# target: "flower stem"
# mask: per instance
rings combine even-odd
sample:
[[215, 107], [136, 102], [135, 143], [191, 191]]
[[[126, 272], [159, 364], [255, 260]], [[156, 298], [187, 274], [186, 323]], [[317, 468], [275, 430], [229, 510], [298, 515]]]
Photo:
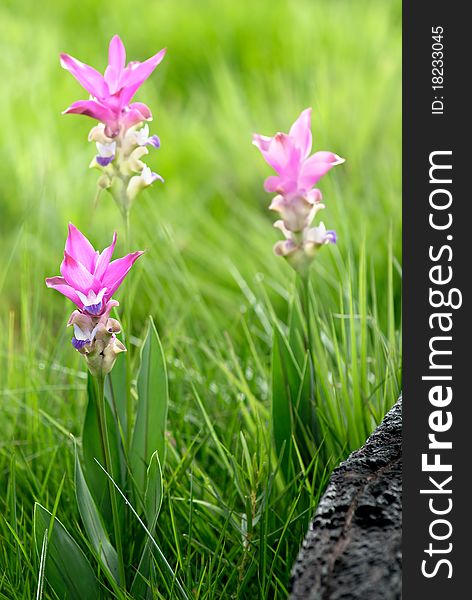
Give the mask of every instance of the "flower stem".
[[[131, 316], [130, 303], [128, 302], [125, 307], [124, 313], [125, 329], [125, 340], [127, 341], [128, 351], [126, 354], [126, 402], [126, 435], [127, 451], [129, 451], [131, 446], [131, 432], [133, 409], [133, 401], [131, 391], [132, 372], [131, 365], [131, 345], [129, 341], [131, 329]], [[126, 252], [131, 252], [131, 238], [130, 215], [129, 205], [126, 202], [126, 207], [123, 211], [123, 217], [125, 229], [125, 236]]]
[[[310, 401], [313, 408], [313, 412], [315, 412], [315, 386], [314, 363], [313, 341], [312, 332], [312, 324], [310, 296], [310, 284], [308, 270], [302, 274], [299, 275], [301, 280], [301, 300], [302, 310], [305, 322], [304, 340], [305, 350], [307, 354], [310, 372]], [[311, 425], [316, 429], [316, 424], [314, 423]]]
[[131, 251], [130, 250], [131, 244], [131, 240], [130, 217], [130, 211], [128, 206], [125, 207], [123, 211], [123, 215], [125, 228], [125, 243], [127, 252]]
[[309, 276], [307, 272], [299, 275], [301, 282], [301, 301], [302, 311], [305, 322], [304, 341], [305, 349], [309, 356], [311, 363], [313, 359], [312, 329], [311, 314], [309, 282]]
[[[112, 479], [114, 478], [106, 420], [104, 386], [104, 375], [97, 376], [98, 387], [97, 412], [99, 422], [100, 434], [102, 449], [105, 461], [105, 469]], [[115, 492], [112, 481], [108, 479], [109, 490], [117, 554], [118, 558], [119, 580], [119, 584], [126, 588], [126, 580], [123, 555], [123, 549], [121, 535], [121, 531]]]

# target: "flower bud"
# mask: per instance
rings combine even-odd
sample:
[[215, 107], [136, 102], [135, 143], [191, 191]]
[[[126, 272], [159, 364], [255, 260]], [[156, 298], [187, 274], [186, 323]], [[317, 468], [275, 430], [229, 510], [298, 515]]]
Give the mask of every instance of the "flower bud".
[[126, 347], [117, 339], [115, 335], [109, 337], [107, 344], [104, 339], [98, 340], [93, 352], [89, 353], [86, 357], [89, 370], [93, 376], [103, 377], [111, 371], [119, 354], [126, 351]]
[[149, 167], [145, 166], [142, 170], [140, 175], [137, 175], [131, 178], [127, 188], [127, 195], [131, 202], [133, 201], [141, 190], [149, 186], [157, 179], [164, 180], [159, 175], [151, 171]]
[[337, 237], [335, 232], [331, 230], [326, 230], [324, 223], [320, 222], [319, 227], [307, 228], [300, 232], [294, 232], [287, 228], [284, 221], [279, 220], [274, 223], [274, 227], [280, 229], [284, 235], [286, 239], [278, 242], [274, 245], [274, 254], [284, 257], [295, 270], [301, 273], [305, 273], [310, 265], [318, 249], [324, 245], [337, 242]]
[[133, 201], [141, 190], [150, 185], [157, 179], [164, 180], [160, 176], [152, 172], [149, 168], [141, 159], [149, 153], [148, 145], [159, 149], [160, 143], [158, 136], [149, 134], [149, 126], [146, 124], [138, 130], [138, 124], [123, 128], [112, 138], [108, 137], [106, 127], [100, 123], [89, 132], [89, 140], [95, 142], [98, 154], [92, 160], [89, 167], [99, 169], [102, 174], [97, 185], [101, 189], [108, 189], [122, 212], [126, 213], [130, 208]]
[[123, 343], [117, 339], [113, 336], [114, 343], [110, 343], [105, 349], [103, 353], [102, 371], [104, 375], [108, 373], [112, 370], [118, 355], [122, 352], [126, 352], [127, 350]]
[[105, 126], [101, 123], [91, 129], [88, 136], [88, 140], [96, 142], [103, 144], [107, 144], [112, 143], [113, 139], [105, 135]]
[[[112, 181], [110, 177], [106, 174], [104, 173], [99, 179], [97, 183], [98, 187], [101, 189], [107, 189], [111, 187]], [[96, 161], [94, 161], [95, 163], [96, 165]]]
[[148, 149], [144, 147], [137, 147], [132, 151], [127, 160], [122, 163], [121, 168], [122, 172], [127, 175], [131, 175], [137, 173], [141, 173], [146, 166], [140, 159], [149, 153]]

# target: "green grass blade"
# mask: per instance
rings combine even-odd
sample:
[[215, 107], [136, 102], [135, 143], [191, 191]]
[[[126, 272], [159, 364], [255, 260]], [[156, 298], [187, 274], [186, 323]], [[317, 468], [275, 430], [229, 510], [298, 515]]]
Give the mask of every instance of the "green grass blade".
[[47, 554], [48, 534], [47, 528], [44, 532], [42, 545], [40, 557], [40, 567], [38, 577], [38, 583], [36, 596], [36, 600], [42, 600], [43, 596], [44, 585], [45, 571], [46, 558]]

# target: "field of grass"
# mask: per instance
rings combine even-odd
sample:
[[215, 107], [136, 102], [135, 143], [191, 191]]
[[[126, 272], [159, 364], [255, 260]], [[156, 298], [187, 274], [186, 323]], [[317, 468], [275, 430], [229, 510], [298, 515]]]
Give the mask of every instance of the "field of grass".
[[[140, 4], [116, 0], [72, 2], [5, 0], [0, 4], [0, 118], [0, 599], [33, 599], [38, 585], [39, 560], [33, 537], [33, 508], [35, 500], [56, 513], [89, 555], [74, 497], [74, 437], [80, 442], [86, 395], [86, 366], [72, 346], [66, 325], [71, 303], [44, 285], [44, 277], [57, 275], [69, 220], [79, 227], [100, 250], [109, 244], [113, 230], [118, 232], [117, 257], [126, 252], [120, 214], [106, 192], [95, 204], [97, 174], [87, 168], [95, 150], [86, 140], [92, 121], [84, 117], [61, 116], [61, 111], [84, 94], [74, 79], [59, 66], [58, 56], [63, 50], [102, 70], [106, 65], [106, 47], [112, 35], [119, 32], [131, 57], [142, 60], [166, 46], [167, 56], [137, 96], [153, 109], [152, 133], [158, 133], [162, 144], [149, 163], [165, 180], [142, 194], [131, 212], [132, 249], [147, 249], [116, 296], [133, 317], [127, 340], [132, 364], [136, 364], [148, 314], [154, 318], [166, 355], [170, 389], [164, 499], [155, 537], [171, 568], [192, 599], [286, 598], [291, 566], [332, 467], [361, 444], [397, 398], [401, 383], [401, 18], [399, 0], [261, 0], [257, 2], [222, 0], [159, 0]], [[321, 251], [311, 272], [317, 378], [331, 437], [325, 441], [330, 455], [287, 483], [277, 473], [270, 428], [270, 364], [273, 322], [286, 326], [296, 277], [289, 266], [271, 252], [278, 237], [262, 184], [271, 171], [251, 143], [251, 134], [285, 131], [305, 107], [313, 106], [314, 149], [332, 150], [347, 159], [319, 183], [327, 206], [322, 219], [338, 233], [338, 244]], [[178, 598], [173, 577], [159, 565], [154, 598]], [[46, 585], [43, 598], [55, 598]]]

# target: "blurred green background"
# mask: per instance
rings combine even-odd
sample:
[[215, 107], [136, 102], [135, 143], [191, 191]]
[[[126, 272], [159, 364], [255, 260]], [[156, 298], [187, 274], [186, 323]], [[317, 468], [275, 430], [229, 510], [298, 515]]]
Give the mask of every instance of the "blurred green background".
[[[167, 46], [167, 56], [135, 98], [150, 105], [154, 115], [150, 132], [159, 134], [162, 148], [151, 154], [148, 164], [165, 178], [141, 195], [132, 211], [132, 249], [148, 250], [116, 297], [133, 308], [132, 351], [135, 356], [146, 314], [153, 314], [169, 361], [172, 401], [168, 427], [184, 446], [205, 427], [189, 390], [192, 383], [202, 384], [207, 409], [215, 423], [228, 427], [228, 448], [239, 423], [237, 403], [245, 395], [221, 372], [233, 347], [252, 390], [260, 401], [267, 404], [270, 345], [267, 316], [272, 309], [283, 317], [293, 274], [289, 266], [271, 253], [278, 236], [262, 181], [272, 173], [250, 141], [253, 131], [268, 135], [287, 130], [303, 108], [313, 106], [314, 150], [330, 150], [346, 158], [346, 163], [330, 172], [319, 184], [327, 206], [321, 217], [328, 228], [338, 231], [338, 246], [322, 250], [311, 275], [320, 305], [330, 313], [337, 313], [340, 285], [357, 289], [356, 266], [364, 243], [370, 299], [374, 298], [379, 329], [397, 346], [396, 361], [400, 355], [401, 291], [401, 8], [400, 0], [189, 0], [136, 3], [116, 0], [70, 2], [3, 0], [0, 4], [0, 141], [0, 410], [0, 496], [5, 489], [4, 521], [13, 522], [17, 497], [21, 507], [20, 537], [27, 548], [33, 499], [51, 503], [63, 472], [71, 476], [69, 431], [79, 435], [84, 399], [84, 365], [72, 347], [65, 323], [71, 304], [44, 285], [44, 277], [58, 274], [69, 220], [79, 227], [99, 250], [109, 244], [113, 230], [118, 230], [117, 257], [125, 252], [120, 214], [106, 192], [95, 206], [97, 173], [87, 167], [95, 152], [86, 135], [95, 122], [85, 117], [60, 115], [63, 109], [86, 94], [69, 73], [59, 67], [59, 52], [66, 52], [104, 72], [109, 39], [116, 33], [123, 37], [129, 60], [143, 60]], [[21, 567], [26, 558], [0, 559], [5, 576], [0, 591], [11, 599], [26, 570], [34, 586], [34, 552], [29, 548], [30, 567]], [[246, 332], [250, 331], [262, 366], [259, 377], [250, 377]], [[290, 562], [302, 537], [292, 539], [280, 580], [281, 591], [288, 580]], [[13, 556], [18, 542], [5, 524], [0, 529]], [[19, 473], [13, 486], [11, 476], [12, 454]], [[246, 567], [245, 558], [228, 557], [228, 561]], [[61, 518], [75, 522], [74, 512]]]

